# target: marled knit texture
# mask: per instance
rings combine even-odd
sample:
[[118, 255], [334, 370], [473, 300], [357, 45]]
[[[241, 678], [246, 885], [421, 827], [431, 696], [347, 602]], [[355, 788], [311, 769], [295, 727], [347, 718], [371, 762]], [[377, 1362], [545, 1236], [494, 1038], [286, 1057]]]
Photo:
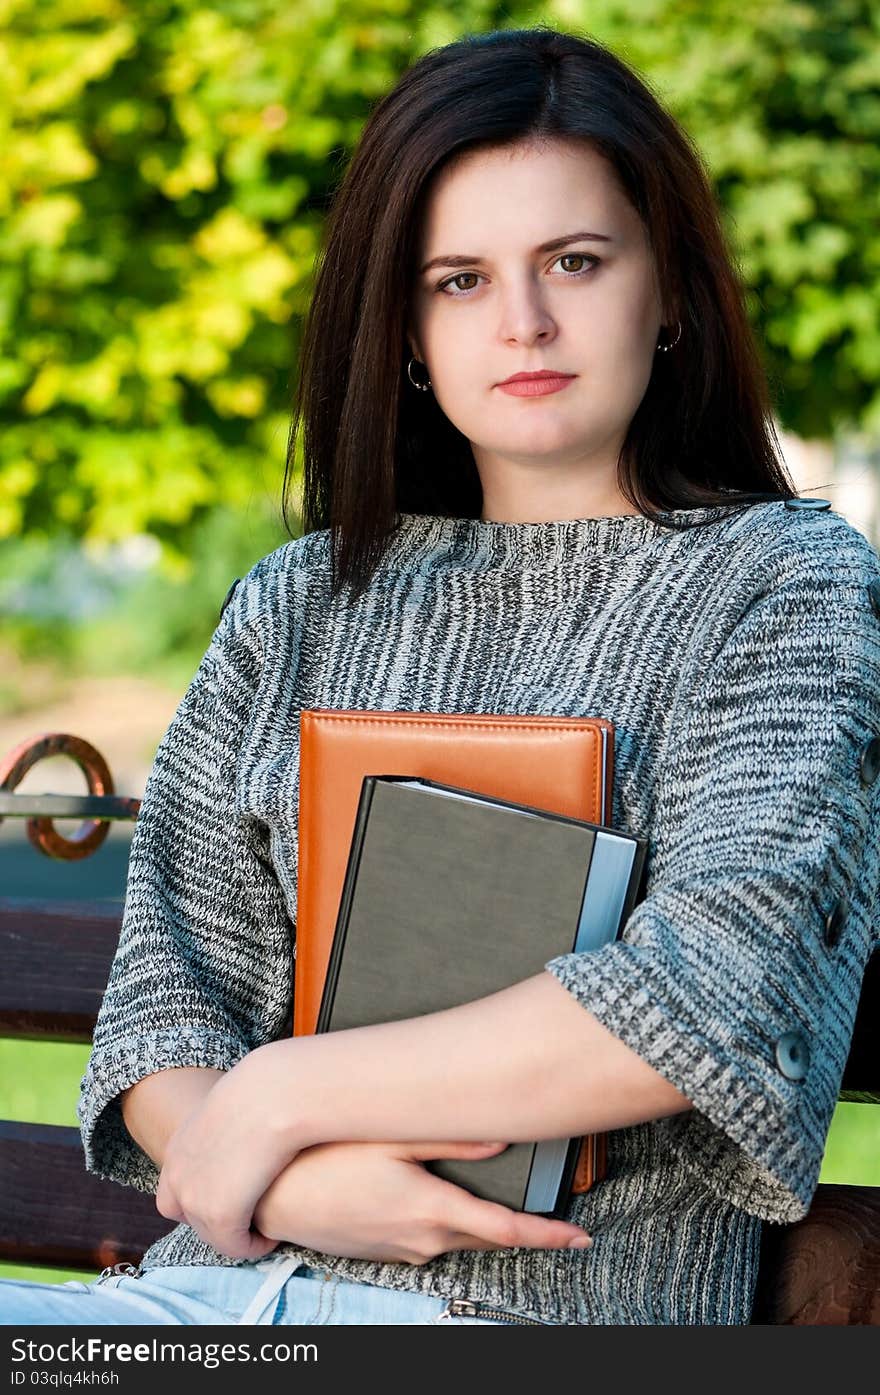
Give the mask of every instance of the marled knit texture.
[[[299, 710], [309, 707], [600, 716], [615, 723], [614, 825], [649, 839], [646, 891], [618, 942], [592, 953], [563, 955], [546, 966], [582, 1005], [695, 1102], [692, 1111], [609, 1134], [609, 1177], [570, 1204], [568, 1216], [596, 1237], [592, 1250], [458, 1250], [420, 1266], [340, 1258], [286, 1243], [278, 1249], [355, 1281], [482, 1300], [555, 1323], [744, 1324], [750, 1318], [762, 1221], [792, 1222], [809, 1209], [848, 1051], [864, 966], [878, 935], [878, 783], [860, 780], [861, 751], [880, 730], [880, 625], [866, 589], [880, 573], [878, 552], [840, 515], [767, 503], [732, 512], [722, 507], [673, 512], [669, 521], [702, 525], [676, 531], [636, 514], [520, 525], [403, 514], [367, 593], [353, 605], [329, 599], [329, 535], [325, 529], [284, 545], [260, 561], [238, 586], [156, 755], [133, 839], [123, 923], [81, 1090], [79, 1116], [88, 1170], [153, 1193], [158, 1169], [126, 1132], [119, 1092], [146, 1075], [176, 1065], [229, 1069], [249, 1050], [290, 1033], [296, 911]], [[143, 1266], [234, 1263], [180, 1224], [146, 1253]], [[776, 1040], [790, 1030], [803, 1034], [811, 1055], [804, 1080], [789, 1080], [776, 1061]], [[842, 937], [832, 948], [823, 936], [826, 911], [837, 895], [850, 899]]]

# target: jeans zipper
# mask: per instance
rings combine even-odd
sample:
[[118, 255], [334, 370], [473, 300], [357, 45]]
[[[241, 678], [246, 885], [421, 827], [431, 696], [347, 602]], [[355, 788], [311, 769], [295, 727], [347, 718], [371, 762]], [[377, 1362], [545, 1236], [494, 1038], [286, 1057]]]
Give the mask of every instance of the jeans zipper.
[[463, 1299], [451, 1299], [439, 1316], [438, 1321], [447, 1321], [456, 1316], [475, 1317], [500, 1320], [520, 1325], [547, 1326], [544, 1322], [528, 1318], [516, 1313], [501, 1309], [482, 1302]]
[[135, 1267], [129, 1263], [118, 1263], [103, 1269], [96, 1283], [100, 1284], [104, 1282], [115, 1275], [126, 1275], [137, 1278], [141, 1277], [141, 1271], [140, 1266]]

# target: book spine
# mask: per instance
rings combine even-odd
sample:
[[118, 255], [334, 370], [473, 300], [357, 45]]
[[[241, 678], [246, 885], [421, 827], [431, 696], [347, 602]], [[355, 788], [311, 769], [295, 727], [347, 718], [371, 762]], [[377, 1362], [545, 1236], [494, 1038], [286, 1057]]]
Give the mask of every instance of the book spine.
[[368, 818], [376, 784], [376, 777], [365, 776], [362, 783], [338, 913], [316, 1027], [316, 1034], [327, 1031], [341, 967], [353, 896]]

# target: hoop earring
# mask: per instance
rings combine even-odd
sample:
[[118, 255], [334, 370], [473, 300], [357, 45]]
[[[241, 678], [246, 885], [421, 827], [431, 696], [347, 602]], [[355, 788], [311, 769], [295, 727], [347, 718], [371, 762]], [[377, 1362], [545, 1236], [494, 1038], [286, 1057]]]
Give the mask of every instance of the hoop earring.
[[677, 344], [681, 336], [681, 322], [677, 321], [677, 334], [675, 339], [666, 344], [657, 343], [656, 351], [662, 352], [666, 352]]
[[419, 362], [415, 357], [411, 357], [407, 366], [407, 375], [413, 386], [420, 390], [425, 391], [429, 390], [431, 386], [431, 381], [429, 377], [426, 383], [418, 382], [412, 375], [412, 365]]

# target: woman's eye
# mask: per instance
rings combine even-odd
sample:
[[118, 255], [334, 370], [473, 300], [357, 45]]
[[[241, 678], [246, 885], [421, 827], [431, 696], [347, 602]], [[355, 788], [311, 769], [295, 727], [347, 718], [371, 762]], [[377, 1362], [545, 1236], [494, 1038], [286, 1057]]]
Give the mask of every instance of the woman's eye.
[[[586, 268], [589, 270], [593, 264], [598, 264], [599, 259], [589, 254], [573, 253], [569, 254], [564, 254], [557, 260], [562, 261], [578, 261], [582, 263], [586, 262], [591, 265]], [[577, 270], [574, 275], [581, 274]]]
[[[437, 285], [437, 291], [446, 294], [452, 298], [467, 298], [476, 287], [472, 286], [463, 286], [459, 283], [468, 278], [472, 280], [479, 280], [478, 274], [473, 272], [461, 272]], [[587, 263], [587, 265], [571, 270], [563, 271], [563, 279], [574, 280], [590, 272], [594, 266], [599, 264], [600, 259], [590, 254], [576, 253], [566, 253], [557, 258], [554, 264], [562, 262], [569, 262]], [[454, 291], [449, 288], [455, 287]]]
[[[458, 274], [439, 284], [436, 290], [445, 292], [448, 287], [455, 284], [468, 277], [474, 278], [477, 273], [468, 272], [458, 273]], [[468, 292], [473, 287], [462, 287], [458, 286], [459, 291]]]

